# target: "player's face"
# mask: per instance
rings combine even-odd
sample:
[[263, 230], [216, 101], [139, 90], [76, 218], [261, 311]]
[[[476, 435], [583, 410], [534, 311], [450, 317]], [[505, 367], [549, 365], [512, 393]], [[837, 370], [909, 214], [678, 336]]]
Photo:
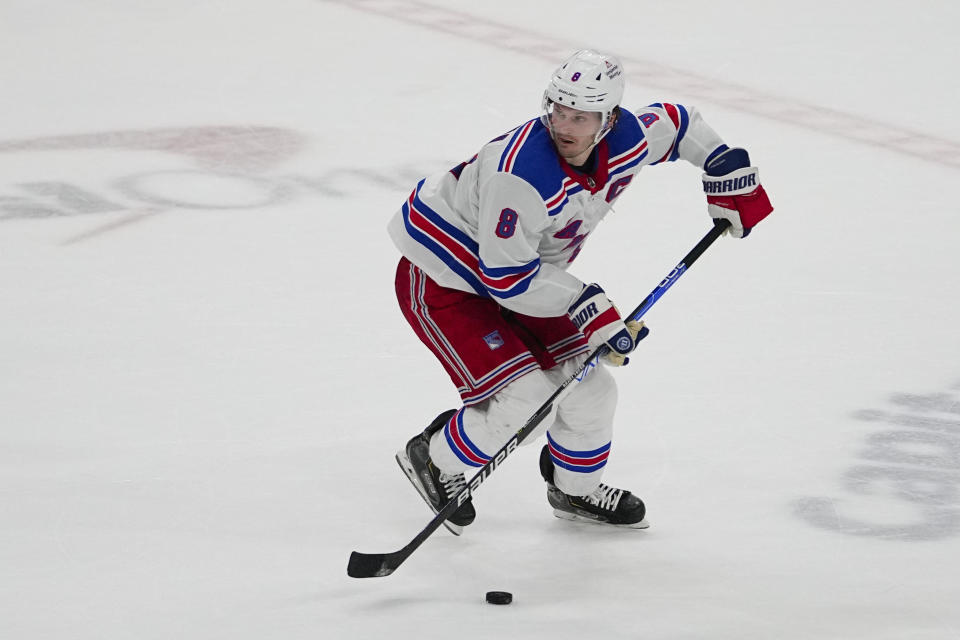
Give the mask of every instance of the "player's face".
[[588, 112], [567, 107], [553, 103], [549, 115], [553, 139], [561, 156], [569, 163], [573, 165], [581, 165], [586, 161], [592, 148], [594, 139], [601, 126], [601, 114], [597, 112]]

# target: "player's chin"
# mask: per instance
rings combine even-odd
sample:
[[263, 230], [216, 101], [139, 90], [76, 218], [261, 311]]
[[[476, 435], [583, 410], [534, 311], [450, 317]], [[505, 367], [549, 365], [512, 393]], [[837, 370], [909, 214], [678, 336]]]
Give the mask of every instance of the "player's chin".
[[575, 157], [584, 151], [584, 145], [574, 142], [559, 140], [556, 144], [560, 155], [566, 159]]
[[569, 163], [574, 164], [579, 164], [577, 161], [586, 149], [581, 147], [576, 148], [567, 151], [561, 150], [560, 154], [563, 159]]

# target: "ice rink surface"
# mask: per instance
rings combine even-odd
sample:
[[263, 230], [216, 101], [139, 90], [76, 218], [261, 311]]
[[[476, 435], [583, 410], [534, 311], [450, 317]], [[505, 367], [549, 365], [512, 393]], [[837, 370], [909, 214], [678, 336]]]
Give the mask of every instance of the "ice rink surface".
[[[15, 640], [405, 638], [960, 639], [960, 259], [957, 255], [960, 139], [955, 2], [625, 2], [216, 1], [5, 0], [0, 15], [0, 637]], [[420, 176], [467, 160], [486, 141], [537, 114], [545, 81], [562, 58], [585, 45], [621, 55], [628, 73], [627, 107], [665, 100], [696, 106], [730, 144], [748, 147], [777, 210], [748, 240], [720, 239], [646, 317], [653, 333], [618, 379], [621, 397], [607, 482], [638, 492], [648, 504], [649, 531], [604, 530], [554, 519], [536, 468], [538, 444], [514, 454], [477, 493], [478, 520], [459, 539], [439, 530], [392, 577], [354, 581], [344, 573], [349, 552], [397, 550], [426, 525], [431, 515], [395, 466], [393, 452], [435, 414], [458, 403], [454, 388], [399, 315], [393, 293], [394, 251], [384, 227]], [[572, 267], [578, 278], [601, 283], [624, 308], [636, 305], [709, 228], [697, 168], [680, 163], [645, 169]], [[492, 588], [514, 592], [510, 607], [487, 606], [482, 594]]]

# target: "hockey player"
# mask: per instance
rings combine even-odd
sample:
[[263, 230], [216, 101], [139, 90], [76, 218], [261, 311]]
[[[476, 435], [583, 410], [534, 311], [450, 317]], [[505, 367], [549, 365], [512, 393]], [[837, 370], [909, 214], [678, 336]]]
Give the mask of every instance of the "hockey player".
[[[620, 107], [625, 82], [622, 64], [612, 56], [583, 49], [564, 62], [552, 76], [543, 96], [542, 114], [484, 145], [474, 157], [450, 170], [421, 180], [389, 224], [389, 233], [402, 255], [396, 273], [396, 291], [402, 312], [418, 337], [434, 353], [459, 391], [463, 405], [440, 415], [397, 454], [398, 463], [436, 513], [465, 486], [467, 472], [483, 466], [595, 348], [606, 346], [605, 362], [620, 366], [648, 330], [640, 323], [625, 323], [600, 285], [583, 282], [567, 271], [587, 239], [643, 166], [683, 159], [703, 169], [709, 216], [730, 221], [730, 234], [740, 239], [773, 210], [744, 149], [728, 147], [693, 108], [661, 102], [633, 112]], [[550, 503], [557, 517], [638, 528], [646, 527], [644, 503], [637, 495], [600, 482], [610, 450], [617, 393], [613, 375], [604, 367], [597, 367], [559, 403], [526, 442], [547, 434], [540, 461]], [[444, 524], [456, 534], [475, 519], [475, 508], [469, 499]]]

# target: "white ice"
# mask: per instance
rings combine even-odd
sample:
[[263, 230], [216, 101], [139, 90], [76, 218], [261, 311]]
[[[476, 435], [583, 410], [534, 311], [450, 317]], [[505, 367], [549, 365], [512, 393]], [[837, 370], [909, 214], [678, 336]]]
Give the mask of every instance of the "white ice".
[[[0, 639], [486, 638], [941, 639], [960, 638], [960, 363], [957, 177], [960, 170], [956, 34], [960, 5], [947, 0], [826, 2], [448, 1], [4, 0], [0, 19]], [[607, 480], [644, 497], [652, 527], [642, 532], [574, 525], [552, 517], [536, 467], [538, 445], [523, 448], [490, 477], [475, 497], [479, 518], [459, 539], [439, 530], [391, 577], [356, 581], [345, 574], [349, 552], [397, 550], [426, 525], [431, 515], [400, 473], [392, 453], [433, 415], [457, 404], [454, 388], [399, 315], [392, 288], [396, 255], [384, 225], [421, 175], [467, 160], [482, 143], [537, 114], [544, 81], [560, 58], [585, 45], [621, 54], [629, 71], [628, 105], [668, 100], [696, 106], [729, 143], [748, 147], [777, 210], [748, 240], [721, 239], [645, 317], [653, 331], [629, 367], [616, 373], [622, 392]], [[638, 303], [709, 228], [696, 167], [680, 163], [646, 169], [580, 256], [572, 272], [602, 285], [625, 307]], [[514, 592], [510, 607], [487, 606], [482, 594], [491, 588]]]

